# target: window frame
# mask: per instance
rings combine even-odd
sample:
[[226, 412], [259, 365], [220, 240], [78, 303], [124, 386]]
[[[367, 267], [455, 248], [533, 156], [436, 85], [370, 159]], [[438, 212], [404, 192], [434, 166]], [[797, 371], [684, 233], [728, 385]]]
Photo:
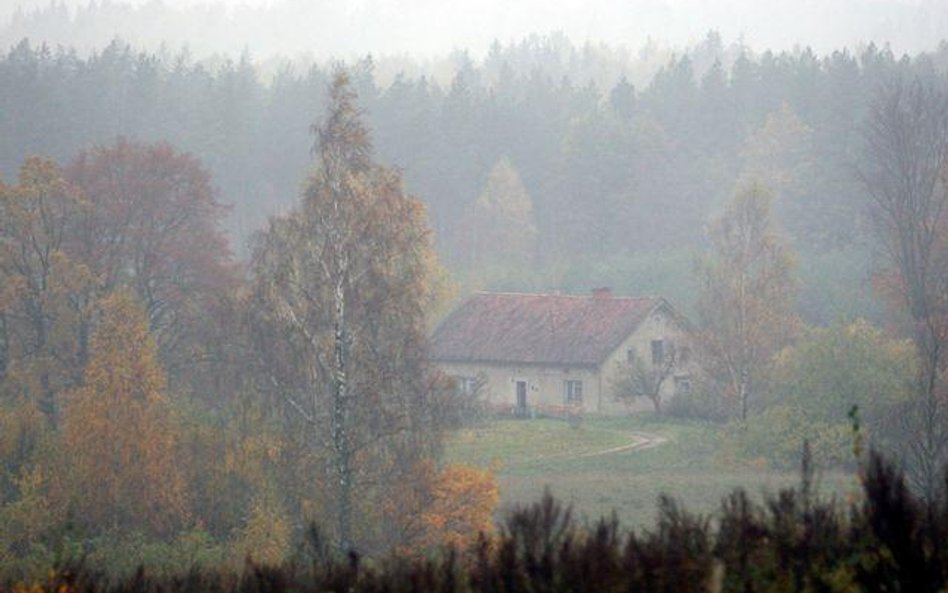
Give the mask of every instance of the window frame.
[[475, 395], [478, 390], [479, 379], [475, 376], [459, 375], [455, 375], [454, 378], [456, 382], [458, 395], [465, 397], [470, 397]]
[[583, 385], [583, 381], [580, 379], [565, 379], [563, 383], [563, 401], [565, 405], [576, 404], [582, 404], [584, 400]]

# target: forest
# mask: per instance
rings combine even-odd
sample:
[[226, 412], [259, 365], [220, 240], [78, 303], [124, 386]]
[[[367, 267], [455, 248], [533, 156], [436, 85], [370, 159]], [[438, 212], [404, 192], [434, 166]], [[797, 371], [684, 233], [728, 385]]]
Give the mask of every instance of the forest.
[[[712, 32], [703, 43], [674, 58], [640, 89], [621, 77], [624, 64], [617, 55], [573, 46], [563, 37], [535, 37], [505, 47], [497, 43], [480, 65], [461, 53], [450, 80], [396, 76], [385, 88], [376, 85], [371, 57], [352, 65], [352, 79], [381, 161], [403, 170], [407, 189], [425, 201], [440, 256], [468, 287], [586, 290], [591, 285], [609, 285], [618, 290], [664, 295], [688, 309], [695, 301], [695, 286], [689, 283], [693, 251], [707, 244], [704, 224], [723, 207], [741, 180], [758, 178], [775, 192], [775, 217], [803, 263], [800, 309], [806, 320], [826, 324], [843, 315], [882, 319], [868, 280], [875, 255], [868, 245], [863, 191], [855, 172], [861, 154], [861, 125], [879, 86], [896, 75], [934, 80], [944, 75], [947, 48], [909, 58], [869, 45], [857, 55], [844, 50], [820, 57], [808, 51], [774, 54], [727, 46]], [[123, 136], [145, 142], [166, 142], [197, 157], [209, 169], [222, 202], [232, 206], [225, 223], [237, 254], [247, 255], [246, 239], [272, 215], [292, 205], [310, 161], [310, 127], [322, 113], [329, 74], [323, 67], [274, 67], [265, 80], [249, 56], [212, 66], [193, 62], [186, 53], [169, 55], [141, 53], [118, 41], [84, 59], [66, 48], [33, 47], [25, 40], [9, 51], [1, 63], [0, 170], [9, 179], [27, 154], [41, 154], [66, 162], [82, 150]], [[525, 245], [509, 257], [487, 252], [474, 256], [466, 244], [478, 225], [475, 203], [485, 187], [490, 170], [508, 162], [528, 199], [505, 215], [511, 227], [523, 226]]]
[[[54, 590], [149, 589], [334, 590], [655, 590], [800, 591], [941, 590], [948, 565], [944, 544], [948, 437], [948, 43], [910, 57], [873, 44], [820, 56], [808, 49], [757, 52], [712, 33], [643, 77], [649, 56], [633, 57], [605, 46], [577, 46], [556, 33], [493, 46], [481, 61], [455, 51], [448, 76], [417, 66], [383, 77], [371, 56], [346, 65], [191, 57], [187, 51], [142, 51], [118, 39], [91, 54], [21, 40], [0, 58], [0, 584], [20, 582]], [[592, 286], [669, 298], [691, 319], [706, 375], [690, 394], [654, 407], [659, 422], [697, 423], [721, 434], [720, 462], [784, 471], [804, 466], [800, 486], [756, 501], [735, 490], [713, 518], [689, 512], [663, 496], [654, 527], [627, 533], [606, 518], [583, 525], [550, 496], [530, 507], [502, 510], [498, 468], [458, 462], [445, 453], [458, 431], [491, 425], [484, 403], [464, 395], [426, 359], [429, 331], [452, 305], [474, 290], [585, 292]], [[862, 489], [847, 500], [821, 498], [811, 490], [814, 465], [847, 473]], [[193, 565], [211, 571], [177, 581]]]

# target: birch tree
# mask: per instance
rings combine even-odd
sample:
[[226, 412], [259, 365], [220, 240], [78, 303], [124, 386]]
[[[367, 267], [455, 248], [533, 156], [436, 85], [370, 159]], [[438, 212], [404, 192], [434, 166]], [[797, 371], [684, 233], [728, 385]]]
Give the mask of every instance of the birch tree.
[[304, 186], [301, 205], [283, 217], [274, 219], [260, 241], [254, 255], [257, 343], [267, 378], [266, 389], [284, 404], [287, 417], [323, 462], [328, 480], [320, 481], [334, 523], [336, 541], [344, 551], [370, 540], [371, 526], [353, 524], [358, 509], [369, 513], [390, 482], [402, 478], [438, 445], [436, 410], [425, 364], [425, 316], [434, 302], [437, 265], [422, 204], [405, 193], [398, 173], [373, 162], [370, 139], [345, 73], [339, 72], [331, 85], [328, 110], [323, 125], [315, 127], [317, 164]]
[[751, 396], [763, 368], [773, 354], [786, 343], [796, 324], [793, 309], [796, 284], [793, 277], [794, 261], [788, 249], [780, 242], [771, 225], [770, 216], [771, 194], [757, 183], [740, 189], [721, 218], [712, 225], [710, 234], [712, 254], [698, 261], [701, 289], [698, 304], [701, 350], [706, 359], [705, 366], [716, 375], [726, 394], [737, 402], [741, 419], [746, 420]]

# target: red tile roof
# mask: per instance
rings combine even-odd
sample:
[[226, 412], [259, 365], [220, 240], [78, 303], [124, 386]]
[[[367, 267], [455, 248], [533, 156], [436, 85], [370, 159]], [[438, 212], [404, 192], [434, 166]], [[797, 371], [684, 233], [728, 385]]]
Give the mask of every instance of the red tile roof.
[[476, 293], [441, 322], [431, 339], [431, 353], [434, 360], [448, 362], [487, 362], [597, 366], [624, 341], [662, 300], [656, 297], [613, 297], [600, 292], [592, 296], [580, 296], [549, 294]]

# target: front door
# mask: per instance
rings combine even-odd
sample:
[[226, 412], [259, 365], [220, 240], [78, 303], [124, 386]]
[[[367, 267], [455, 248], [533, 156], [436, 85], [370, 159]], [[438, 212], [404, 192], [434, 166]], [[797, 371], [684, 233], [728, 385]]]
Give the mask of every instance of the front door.
[[516, 381], [516, 414], [519, 416], [527, 416], [527, 383], [524, 381]]

